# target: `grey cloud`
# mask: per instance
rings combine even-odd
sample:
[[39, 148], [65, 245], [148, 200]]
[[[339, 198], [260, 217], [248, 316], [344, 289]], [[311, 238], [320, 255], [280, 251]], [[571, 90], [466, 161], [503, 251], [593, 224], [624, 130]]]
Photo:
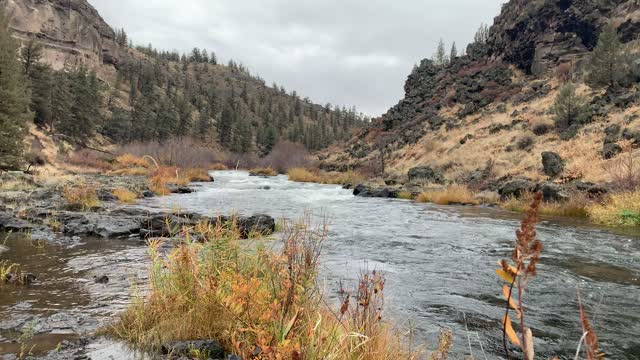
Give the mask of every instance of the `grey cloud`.
[[212, 50], [224, 61], [232, 58], [241, 62], [260, 75], [269, 83], [275, 82], [310, 98], [319, 103], [354, 105], [360, 110], [374, 116], [379, 115], [402, 98], [404, 82], [413, 65], [422, 59], [432, 55], [439, 39], [443, 38], [449, 44], [455, 40], [460, 50], [469, 42], [480, 23], [491, 23], [503, 0], [452, 0], [448, 1], [418, 0], [385, 1], [381, 0], [328, 0], [322, 1], [277, 0], [89, 0], [114, 27], [124, 27], [136, 44], [152, 43], [156, 48], [188, 51], [195, 46]]

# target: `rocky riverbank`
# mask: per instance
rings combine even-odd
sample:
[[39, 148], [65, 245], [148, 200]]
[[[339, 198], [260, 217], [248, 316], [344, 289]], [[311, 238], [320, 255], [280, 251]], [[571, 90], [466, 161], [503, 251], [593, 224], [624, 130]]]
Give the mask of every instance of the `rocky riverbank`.
[[353, 188], [353, 195], [363, 197], [415, 199], [420, 198], [419, 194], [439, 194], [443, 197], [464, 189], [464, 196], [453, 194], [454, 199], [445, 204], [479, 204], [498, 205], [504, 202], [518, 200], [532, 193], [539, 192], [543, 194], [545, 202], [560, 207], [564, 204], [579, 199], [593, 201], [598, 201], [611, 192], [611, 184], [599, 184], [561, 177], [566, 162], [557, 154], [552, 152], [542, 152], [541, 157], [543, 171], [547, 178], [533, 179], [520, 176], [505, 176], [498, 178], [492, 175], [490, 164], [472, 173], [468, 178], [452, 180], [446, 178], [442, 169], [426, 165], [412, 168], [408, 172], [405, 177], [399, 177], [383, 179], [377, 179], [357, 185]]
[[[275, 220], [269, 216], [261, 214], [245, 217], [235, 217], [229, 216], [209, 217], [177, 211], [171, 212], [153, 212], [133, 204], [121, 204], [113, 194], [115, 189], [123, 188], [130, 189], [141, 198], [156, 196], [147, 188], [145, 177], [125, 176], [114, 177], [95, 175], [89, 175], [71, 179], [62, 179], [58, 182], [42, 182], [27, 174], [14, 172], [2, 175], [0, 179], [5, 184], [11, 182], [22, 185], [0, 191], [0, 231], [28, 233], [33, 240], [57, 241], [75, 237], [94, 236], [107, 239], [120, 238], [143, 238], [172, 236], [181, 229], [192, 227], [200, 222], [218, 223], [222, 225], [234, 222], [245, 238], [252, 233], [269, 234], [275, 230]], [[63, 194], [65, 188], [73, 188], [79, 184], [91, 184], [95, 189], [100, 204], [85, 211], [70, 203]], [[189, 193], [195, 191], [195, 187], [175, 186], [171, 193]]]
[[[275, 230], [275, 220], [267, 215], [207, 217], [190, 212], [151, 210], [137, 203], [123, 204], [114, 193], [116, 189], [128, 189], [144, 203], [144, 198], [155, 196], [147, 187], [147, 177], [87, 175], [54, 178], [36, 177], [19, 172], [0, 174], [0, 259], [19, 265], [1, 278], [4, 296], [0, 298], [0, 308], [4, 308], [7, 316], [0, 316], [0, 352], [14, 353], [22, 341], [39, 344], [37, 354], [45, 359], [89, 358], [92, 353], [105, 351], [113, 356], [129, 356], [132, 352], [115, 343], [105, 341], [92, 335], [105, 322], [105, 312], [111, 317], [123, 310], [122, 306], [130, 301], [132, 288], [144, 289], [147, 285], [146, 270], [148, 265], [144, 240], [155, 238], [180, 239], [186, 236], [198, 240], [200, 235], [194, 229], [201, 223], [218, 224], [223, 227], [235, 226], [243, 239], [258, 234], [272, 234]], [[84, 305], [57, 310], [51, 309], [42, 314], [40, 307], [22, 296], [26, 288], [33, 294], [49, 292], [55, 297], [59, 292], [75, 298]], [[89, 208], [79, 207], [64, 196], [69, 190], [88, 186], [95, 190], [98, 201]], [[172, 194], [196, 192], [200, 184], [170, 187]], [[172, 343], [169, 351], [179, 355], [188, 345]], [[45, 355], [41, 346], [53, 348], [56, 344], [44, 345], [52, 341], [58, 342], [58, 336], [60, 340], [57, 350]], [[33, 338], [22, 340], [13, 337], [26, 332]], [[209, 341], [202, 346], [207, 350], [218, 343]], [[34, 256], [44, 256], [48, 259], [33, 260]], [[2, 359], [11, 359], [13, 355], [0, 355]], [[173, 242], [168, 240], [165, 245], [167, 251]], [[63, 274], [58, 274], [60, 265], [64, 268]]]

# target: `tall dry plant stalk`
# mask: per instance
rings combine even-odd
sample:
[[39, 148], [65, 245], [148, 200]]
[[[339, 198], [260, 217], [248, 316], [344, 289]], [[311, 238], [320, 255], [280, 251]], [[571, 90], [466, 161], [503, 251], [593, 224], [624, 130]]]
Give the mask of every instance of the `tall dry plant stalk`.
[[[502, 291], [507, 300], [507, 305], [503, 322], [503, 346], [507, 358], [511, 359], [507, 343], [507, 338], [516, 346], [521, 348], [524, 355], [524, 360], [534, 360], [533, 336], [530, 328], [526, 328], [523, 303], [524, 295], [529, 280], [536, 275], [536, 268], [543, 246], [541, 242], [537, 239], [535, 226], [538, 221], [538, 213], [543, 197], [542, 193], [536, 193], [534, 198], [521, 223], [520, 229], [516, 231], [517, 241], [511, 257], [511, 262], [504, 260], [500, 262], [501, 267], [495, 271], [508, 285], [503, 285]], [[515, 311], [519, 320], [520, 336], [514, 329], [509, 314], [510, 310]], [[517, 298], [514, 299], [514, 289], [517, 293]]]

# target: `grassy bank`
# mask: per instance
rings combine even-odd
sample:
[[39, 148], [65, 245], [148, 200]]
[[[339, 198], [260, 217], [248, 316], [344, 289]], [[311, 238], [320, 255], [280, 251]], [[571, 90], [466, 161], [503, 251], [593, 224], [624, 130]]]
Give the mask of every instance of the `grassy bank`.
[[[538, 208], [539, 215], [571, 217], [586, 219], [592, 223], [609, 226], [640, 226], [640, 191], [635, 191], [625, 191], [611, 194], [600, 199], [594, 199], [583, 193], [572, 193], [566, 201], [558, 202], [542, 202]], [[426, 203], [433, 203], [441, 205], [453, 205], [457, 204], [470, 205], [496, 205], [505, 210], [521, 213], [525, 213], [534, 198], [534, 193], [526, 193], [517, 198], [500, 199], [497, 194], [476, 193], [463, 185], [454, 184], [440, 189], [433, 189], [421, 193], [415, 198], [415, 202]]]
[[[117, 323], [107, 329], [108, 333], [145, 349], [156, 350], [164, 343], [175, 340], [206, 339], [219, 339], [228, 352], [240, 355], [244, 358], [279, 359], [417, 359], [419, 354], [409, 350], [400, 335], [383, 319], [382, 308], [384, 304], [384, 277], [379, 273], [361, 274], [357, 290], [342, 293], [342, 307], [334, 309], [327, 305], [316, 282], [321, 248], [327, 234], [327, 228], [310, 229], [303, 223], [284, 226], [283, 234], [284, 246], [282, 251], [274, 252], [259, 244], [255, 251], [239, 244], [239, 234], [234, 228], [200, 224], [196, 228], [204, 242], [185, 241], [164, 257], [161, 252], [162, 240], [153, 240], [149, 246], [152, 262], [150, 273], [151, 290], [147, 297], [137, 299], [121, 317]], [[450, 344], [444, 343], [441, 351], [446, 352]], [[258, 346], [261, 352], [255, 354]]]
[[309, 183], [332, 184], [345, 185], [354, 186], [365, 182], [365, 177], [359, 173], [354, 171], [340, 172], [342, 173], [334, 172], [323, 172], [319, 170], [313, 170], [297, 167], [299, 168], [292, 168], [288, 170], [287, 174], [290, 181]]
[[593, 221], [600, 224], [614, 226], [640, 226], [640, 191], [632, 191], [628, 192], [624, 192], [612, 195], [601, 204], [596, 204], [588, 209], [588, 214]]

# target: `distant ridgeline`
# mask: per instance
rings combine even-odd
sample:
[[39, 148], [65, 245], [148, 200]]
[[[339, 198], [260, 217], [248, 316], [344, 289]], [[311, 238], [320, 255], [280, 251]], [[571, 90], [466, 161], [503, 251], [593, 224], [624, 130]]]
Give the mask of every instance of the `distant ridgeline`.
[[195, 48], [189, 55], [156, 50], [151, 46], [133, 46], [124, 30], [114, 31], [86, 0], [16, 0], [12, 1], [0, 0], [0, 11], [4, 10], [13, 36], [22, 41], [20, 57], [30, 96], [30, 107], [36, 124], [79, 144], [87, 143], [99, 133], [118, 143], [165, 139], [178, 136], [196, 137], [211, 145], [219, 144], [224, 148], [238, 153], [255, 152], [266, 155], [280, 138], [302, 143], [310, 150], [317, 150], [350, 137], [353, 130], [368, 120], [354, 108], [315, 104], [295, 92], [287, 93], [284, 88], [275, 84], [269, 88], [259, 76], [251, 74], [246, 67], [232, 60], [226, 66], [219, 64], [215, 53]]

